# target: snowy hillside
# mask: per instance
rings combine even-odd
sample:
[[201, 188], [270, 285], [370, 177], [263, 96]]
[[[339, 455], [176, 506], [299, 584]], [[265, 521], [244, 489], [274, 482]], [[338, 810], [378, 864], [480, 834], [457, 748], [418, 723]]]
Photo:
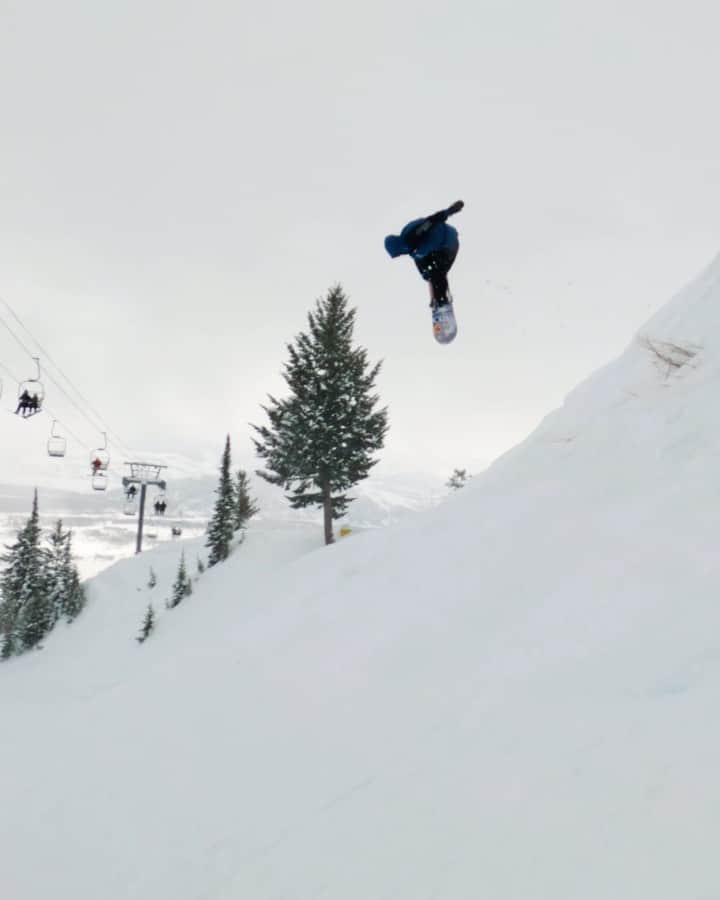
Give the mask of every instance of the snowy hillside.
[[[124, 515], [124, 493], [120, 490], [111, 490], [104, 494], [53, 489], [41, 485], [39, 492], [42, 527], [48, 532], [59, 517], [73, 531], [75, 552], [82, 578], [91, 577], [117, 560], [127, 558], [135, 553], [137, 517]], [[397, 473], [381, 475], [373, 473], [370, 478], [356, 486], [352, 494], [355, 498], [344, 521], [337, 523], [336, 530], [343, 525], [359, 530], [393, 524], [414, 513], [435, 506], [449, 492], [443, 480], [431, 474], [402, 475]], [[214, 502], [217, 476], [193, 478], [169, 478], [167, 515], [161, 517], [153, 516], [152, 498], [146, 507], [145, 549], [173, 540], [171, 532], [174, 526], [181, 528], [184, 537], [196, 537], [204, 533]], [[320, 510], [291, 510], [282, 490], [251, 474], [251, 492], [260, 507], [259, 518], [266, 522], [318, 522], [318, 541], [322, 540]], [[29, 486], [0, 485], [0, 546], [11, 543], [27, 518], [31, 504], [33, 487]]]
[[[650, 321], [624, 355], [584, 383], [522, 444], [442, 505], [387, 528], [351, 535], [329, 548], [318, 547], [314, 525], [253, 523], [245, 542], [226, 563], [199, 576], [192, 595], [176, 610], [162, 610], [182, 544], [166, 545], [109, 569], [92, 582], [89, 608], [73, 627], [54, 632], [43, 651], [11, 660], [0, 667], [0, 837], [2, 896], [17, 900], [57, 896], [85, 900], [312, 900], [612, 900], [709, 900], [720, 896], [717, 835], [720, 824], [720, 730], [713, 714], [720, 698], [720, 630], [717, 473], [720, 442], [720, 261]], [[156, 631], [142, 647], [133, 640], [150, 597], [160, 612]], [[153, 592], [145, 587], [150, 563], [160, 574]], [[186, 542], [191, 570], [199, 546]]]

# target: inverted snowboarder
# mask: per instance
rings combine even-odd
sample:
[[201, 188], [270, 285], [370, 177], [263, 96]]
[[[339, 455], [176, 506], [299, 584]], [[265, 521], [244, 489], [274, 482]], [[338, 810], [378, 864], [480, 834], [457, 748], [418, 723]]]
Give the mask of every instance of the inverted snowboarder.
[[385, 248], [391, 257], [411, 255], [422, 277], [429, 282], [434, 336], [441, 343], [449, 343], [456, 337], [457, 329], [453, 307], [453, 299], [449, 289], [447, 275], [459, 250], [458, 231], [446, 222], [449, 216], [460, 211], [464, 205], [463, 201], [457, 201], [449, 207], [426, 217], [411, 221], [404, 227], [399, 235], [388, 235], [385, 239]]

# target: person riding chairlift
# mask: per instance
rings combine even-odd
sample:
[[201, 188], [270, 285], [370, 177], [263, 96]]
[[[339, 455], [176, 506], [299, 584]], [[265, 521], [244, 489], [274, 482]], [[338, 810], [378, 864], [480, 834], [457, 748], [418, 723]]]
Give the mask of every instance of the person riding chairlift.
[[26, 389], [20, 394], [18, 405], [15, 414], [19, 414], [22, 412], [23, 417], [27, 416], [27, 411], [32, 408], [32, 398], [28, 390]]

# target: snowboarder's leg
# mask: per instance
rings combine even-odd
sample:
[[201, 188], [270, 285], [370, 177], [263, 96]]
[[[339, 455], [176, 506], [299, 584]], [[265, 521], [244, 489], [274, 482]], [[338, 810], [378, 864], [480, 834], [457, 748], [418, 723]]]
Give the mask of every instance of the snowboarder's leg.
[[449, 287], [446, 273], [440, 271], [433, 273], [430, 279], [431, 293], [431, 305], [443, 305], [449, 301]]
[[450, 301], [447, 274], [453, 263], [458, 251], [458, 244], [436, 251], [415, 260], [417, 266], [423, 278], [431, 284], [431, 305], [442, 305]]

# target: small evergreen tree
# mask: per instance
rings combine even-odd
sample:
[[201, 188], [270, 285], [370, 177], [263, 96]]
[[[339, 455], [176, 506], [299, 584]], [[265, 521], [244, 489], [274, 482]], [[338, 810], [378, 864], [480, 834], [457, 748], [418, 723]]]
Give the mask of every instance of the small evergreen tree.
[[244, 527], [252, 516], [258, 512], [259, 508], [255, 502], [250, 496], [247, 475], [244, 470], [237, 471], [237, 478], [235, 488], [235, 501], [234, 530], [236, 531]]
[[65, 599], [61, 612], [69, 623], [73, 621], [85, 607], [87, 600], [85, 590], [81, 582], [79, 573], [72, 556], [72, 531], [68, 531], [64, 552], [65, 582], [68, 586]]
[[18, 533], [16, 543], [7, 548], [8, 552], [1, 559], [6, 565], [0, 579], [0, 588], [2, 592], [2, 603], [0, 607], [0, 626], [4, 633], [3, 643], [0, 655], [5, 658], [36, 645], [52, 627], [53, 621], [47, 590], [44, 553], [40, 545], [40, 533], [37, 490], [35, 490], [31, 514], [26, 524]]
[[56, 624], [61, 616], [69, 586], [66, 582], [65, 547], [69, 533], [64, 532], [62, 525], [62, 520], [59, 519], [49, 537], [49, 547], [46, 553], [45, 576], [52, 627]]
[[197, 566], [197, 570], [198, 574], [203, 574], [205, 570], [205, 565], [201, 558], [198, 555], [196, 564]]
[[450, 478], [446, 484], [446, 486], [456, 490], [464, 486], [469, 476], [466, 469], [455, 468]]
[[79, 574], [72, 555], [72, 531], [63, 532], [62, 521], [58, 520], [54, 530], [50, 536], [50, 547], [47, 553], [46, 578], [47, 589], [52, 611], [52, 626], [62, 617], [69, 622], [73, 620], [85, 606], [86, 598], [84, 589], [81, 584]]
[[207, 565], [212, 566], [228, 557], [234, 532], [235, 503], [234, 490], [231, 474], [231, 451], [230, 438], [228, 434], [221, 462], [219, 483], [215, 493], [217, 494], [213, 515], [208, 527], [208, 538], [206, 545], [210, 550]]
[[191, 593], [191, 583], [187, 573], [185, 561], [184, 550], [180, 558], [176, 578], [172, 588], [172, 594], [170, 599], [167, 604], [167, 608], [174, 608], [181, 602], [184, 597]]
[[368, 475], [375, 462], [371, 455], [382, 447], [387, 429], [387, 409], [375, 410], [378, 397], [372, 392], [381, 364], [369, 367], [366, 350], [352, 346], [356, 310], [348, 308], [348, 300], [340, 285], [335, 285], [308, 316], [309, 332], [299, 334], [288, 347], [289, 359], [283, 375], [291, 394], [285, 401], [269, 397], [270, 404], [263, 408], [269, 419], [269, 427], [253, 426], [260, 439], [254, 441], [258, 455], [267, 460], [267, 470], [258, 472], [266, 480], [293, 492], [288, 497], [293, 509], [314, 505], [323, 508], [325, 544], [333, 542], [332, 520], [342, 517], [350, 501], [345, 492]]
[[46, 552], [46, 563], [45, 578], [51, 614], [51, 625], [54, 626], [61, 617], [71, 622], [85, 605], [85, 594], [80, 582], [79, 575], [72, 556], [72, 531], [63, 531], [62, 520], [58, 520], [49, 538], [49, 548]]
[[153, 631], [155, 626], [155, 615], [154, 608], [150, 602], [147, 607], [141, 628], [140, 634], [136, 639], [139, 643], [143, 643]]
[[153, 589], [157, 584], [157, 578], [153, 568], [150, 567], [148, 580], [147, 585], [148, 589]]

